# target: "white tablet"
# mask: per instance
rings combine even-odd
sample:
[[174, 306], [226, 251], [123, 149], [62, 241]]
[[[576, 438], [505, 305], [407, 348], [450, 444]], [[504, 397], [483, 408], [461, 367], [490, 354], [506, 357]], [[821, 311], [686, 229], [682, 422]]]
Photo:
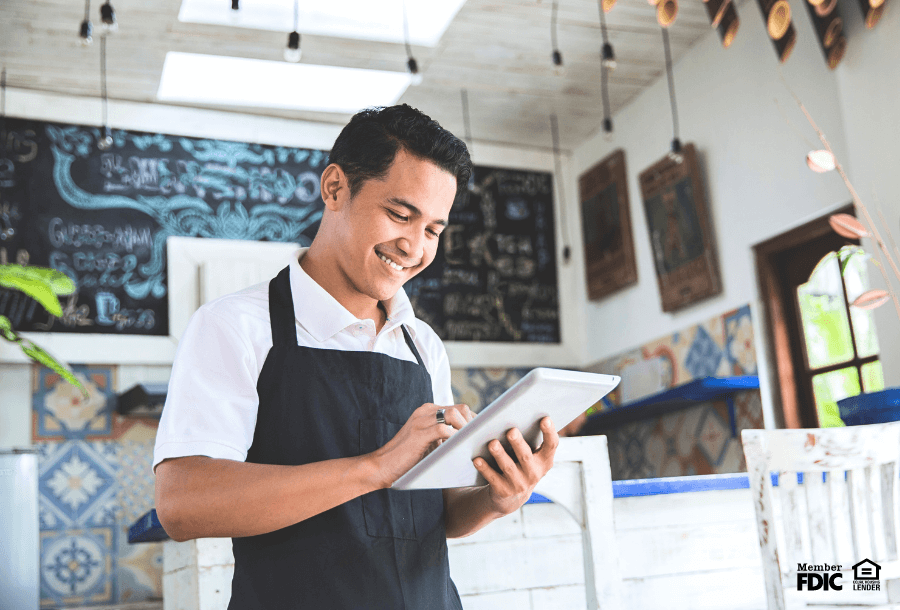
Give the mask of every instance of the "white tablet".
[[546, 368], [535, 368], [488, 406], [480, 411], [475, 418], [424, 458], [391, 486], [396, 489], [419, 489], [463, 487], [487, 484], [471, 462], [477, 456], [481, 456], [493, 465], [494, 461], [487, 448], [487, 442], [498, 438], [511, 454], [511, 449], [505, 435], [510, 428], [517, 427], [534, 451], [541, 444], [540, 419], [549, 415], [559, 430], [601, 399], [618, 385], [620, 378], [616, 376]]

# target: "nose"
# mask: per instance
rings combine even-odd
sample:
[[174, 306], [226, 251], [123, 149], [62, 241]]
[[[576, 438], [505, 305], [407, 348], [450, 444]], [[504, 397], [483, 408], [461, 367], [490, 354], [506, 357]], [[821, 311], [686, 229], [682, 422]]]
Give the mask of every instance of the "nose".
[[407, 233], [398, 240], [397, 245], [406, 258], [411, 262], [418, 263], [424, 258], [425, 238], [425, 232], [424, 228], [420, 229], [416, 228], [411, 228]]

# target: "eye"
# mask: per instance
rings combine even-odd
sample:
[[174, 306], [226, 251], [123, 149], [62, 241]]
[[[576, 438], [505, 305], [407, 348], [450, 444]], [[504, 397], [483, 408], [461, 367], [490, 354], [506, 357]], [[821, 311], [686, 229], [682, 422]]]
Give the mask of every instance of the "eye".
[[438, 237], [440, 236], [440, 232], [430, 228], [429, 227], [426, 231], [434, 237]]
[[392, 217], [396, 220], [402, 222], [404, 222], [408, 220], [408, 216], [405, 216], [398, 213], [390, 209], [386, 209], [391, 217]]

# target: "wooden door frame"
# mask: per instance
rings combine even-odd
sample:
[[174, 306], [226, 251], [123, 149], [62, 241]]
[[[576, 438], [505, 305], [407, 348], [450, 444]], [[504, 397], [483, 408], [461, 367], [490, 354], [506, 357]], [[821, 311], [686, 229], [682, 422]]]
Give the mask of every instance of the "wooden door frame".
[[776, 390], [772, 397], [775, 403], [775, 412], [779, 417], [778, 426], [788, 428], [815, 428], [819, 426], [817, 413], [808, 389], [799, 380], [796, 373], [806, 369], [803, 349], [791, 348], [797, 336], [802, 337], [798, 315], [780, 279], [779, 266], [780, 260], [784, 255], [808, 242], [834, 235], [841, 244], [848, 241], [836, 235], [828, 222], [829, 216], [839, 213], [856, 214], [853, 205], [849, 204], [754, 246], [759, 295], [765, 312], [768, 360], [774, 369], [772, 382]]

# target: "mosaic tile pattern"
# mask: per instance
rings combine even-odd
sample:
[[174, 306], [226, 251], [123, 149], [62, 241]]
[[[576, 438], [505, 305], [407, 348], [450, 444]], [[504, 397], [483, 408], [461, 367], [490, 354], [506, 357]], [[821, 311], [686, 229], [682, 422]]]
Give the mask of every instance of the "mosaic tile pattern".
[[[609, 441], [610, 457], [614, 480], [623, 479], [737, 472], [746, 470], [740, 439], [740, 430], [764, 427], [760, 392], [753, 390], [738, 393], [734, 397], [736, 435], [732, 435], [731, 420], [725, 400], [696, 405], [686, 409], [647, 420], [623, 425], [606, 431]], [[750, 307], [746, 305], [700, 324], [677, 332], [588, 367], [592, 371], [619, 375], [624, 367], [656, 357], [663, 362], [667, 370], [668, 387], [674, 387], [707, 376], [753, 375], [758, 372]], [[621, 404], [619, 392], [610, 395], [612, 404]]]
[[33, 396], [34, 440], [98, 439], [111, 438], [115, 397], [113, 389], [114, 367], [94, 367], [73, 365], [72, 370], [88, 391], [88, 398], [84, 397], [79, 389], [69, 383], [61, 376], [47, 368], [35, 368], [35, 384]]
[[476, 413], [489, 404], [531, 370], [530, 368], [516, 368], [512, 369], [492, 368], [488, 369], [471, 368], [467, 369], [451, 369], [451, 382], [454, 399], [457, 403], [466, 404]]
[[152, 455], [157, 422], [151, 419], [124, 418], [114, 412], [116, 367], [76, 366], [72, 367], [89, 390], [88, 399], [58, 376], [44, 369], [34, 368], [33, 401], [34, 443], [40, 454], [39, 500], [41, 539], [41, 608], [76, 607], [110, 603], [133, 602], [162, 597], [162, 547], [161, 543], [134, 545], [127, 544], [127, 528], [153, 505]]

